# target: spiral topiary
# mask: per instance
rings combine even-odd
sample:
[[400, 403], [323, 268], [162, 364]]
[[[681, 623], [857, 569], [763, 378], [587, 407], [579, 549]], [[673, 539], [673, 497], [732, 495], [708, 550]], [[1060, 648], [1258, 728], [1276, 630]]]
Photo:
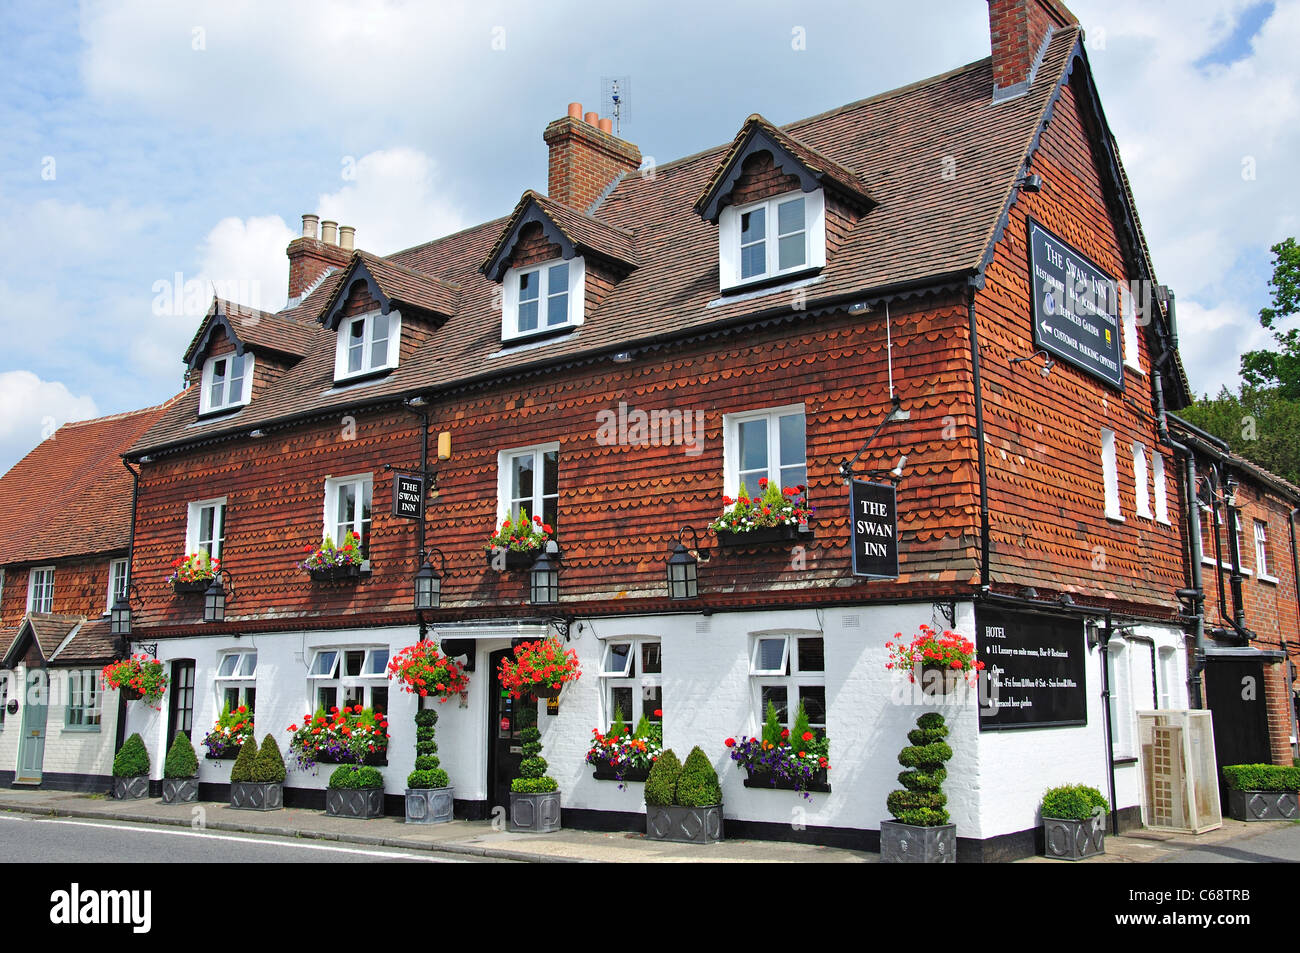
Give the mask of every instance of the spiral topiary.
[[231, 783], [248, 782], [253, 781], [253, 768], [256, 760], [258, 747], [255, 739], [250, 736], [240, 748], [231, 771]]
[[894, 791], [887, 796], [887, 807], [896, 821], [913, 826], [934, 827], [946, 825], [950, 820], [946, 807], [947, 799], [941, 788], [948, 774], [943, 765], [954, 755], [951, 748], [944, 740], [950, 732], [942, 716], [936, 712], [928, 712], [917, 718], [917, 728], [910, 731], [907, 738], [912, 744], [902, 749], [897, 760], [906, 769], [897, 776], [904, 789]]
[[546, 775], [548, 764], [540, 755], [542, 748], [539, 729], [533, 726], [520, 730], [520, 737], [523, 742], [521, 750], [523, 756], [519, 769], [520, 777], [512, 780], [511, 791], [515, 793], [549, 793], [558, 790], [558, 781]]
[[415, 770], [408, 775], [407, 787], [411, 789], [423, 789], [450, 787], [450, 781], [446, 771], [440, 768], [440, 760], [436, 753], [438, 749], [435, 737], [438, 714], [434, 709], [421, 709], [416, 711], [415, 720], [416, 727]]

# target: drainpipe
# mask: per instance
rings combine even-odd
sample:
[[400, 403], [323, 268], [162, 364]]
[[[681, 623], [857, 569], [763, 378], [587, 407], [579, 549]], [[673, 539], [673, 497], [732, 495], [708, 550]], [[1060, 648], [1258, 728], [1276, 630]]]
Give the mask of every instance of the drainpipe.
[[990, 521], [986, 461], [980, 354], [975, 305], [976, 291], [984, 283], [982, 277], [969, 279], [968, 315], [974, 395], [980, 498], [980, 585], [982, 590], [987, 591], [990, 584]]
[[1119, 834], [1113, 742], [1113, 728], [1110, 712], [1111, 689], [1109, 674], [1109, 642], [1112, 634], [1113, 612], [1108, 608], [1105, 612], [1105, 627], [1100, 641], [1101, 655], [1103, 716], [1105, 731], [1105, 744], [1112, 829], [1114, 836]]
[[[1300, 726], [1298, 722], [1292, 687], [1294, 675], [1284, 628], [1280, 627], [1281, 646], [1285, 657], [1285, 666], [1287, 677], [1287, 688], [1292, 728], [1291, 734], [1300, 742]], [[1289, 512], [1288, 523], [1293, 569], [1293, 592], [1296, 598], [1298, 621], [1300, 621], [1300, 564], [1297, 560], [1297, 536], [1295, 526], [1295, 521], [1300, 508], [1294, 508]]]
[[1239, 515], [1236, 505], [1236, 493], [1238, 482], [1230, 471], [1225, 480], [1225, 507], [1229, 541], [1228, 546], [1231, 563], [1230, 581], [1233, 603], [1233, 624], [1239, 635], [1246, 632], [1246, 623], [1242, 585], [1244, 577], [1241, 571], [1240, 542], [1239, 534], [1240, 530]]
[[1227, 596], [1223, 580], [1223, 556], [1221, 535], [1218, 531], [1219, 521], [1219, 505], [1218, 500], [1220, 484], [1220, 476], [1218, 464], [1212, 464], [1207, 475], [1210, 486], [1210, 518], [1214, 533], [1214, 542], [1216, 586], [1220, 618], [1227, 621], [1230, 617], [1226, 600]]

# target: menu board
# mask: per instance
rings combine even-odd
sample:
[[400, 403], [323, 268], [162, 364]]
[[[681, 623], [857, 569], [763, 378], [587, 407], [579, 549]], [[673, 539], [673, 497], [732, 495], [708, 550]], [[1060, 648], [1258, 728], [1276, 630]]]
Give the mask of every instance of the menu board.
[[980, 730], [1078, 725], [1087, 724], [1086, 671], [1086, 649], [1082, 619], [980, 606], [976, 611], [977, 657], [985, 663], [986, 683], [981, 685]]

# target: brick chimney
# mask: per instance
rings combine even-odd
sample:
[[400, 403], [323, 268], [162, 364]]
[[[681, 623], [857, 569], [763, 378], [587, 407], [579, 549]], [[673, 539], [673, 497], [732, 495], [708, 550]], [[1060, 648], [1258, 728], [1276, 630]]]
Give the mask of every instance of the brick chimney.
[[580, 211], [587, 211], [602, 194], [607, 186], [622, 174], [638, 170], [642, 158], [639, 148], [613, 135], [611, 120], [599, 118], [597, 113], [588, 113], [584, 119], [581, 103], [570, 103], [567, 117], [551, 122], [544, 131], [544, 140], [549, 148], [548, 183], [548, 198]]
[[347, 227], [337, 231], [346, 231], [347, 249], [336, 243], [337, 232], [332, 221], [325, 223], [324, 235], [329, 240], [321, 240], [316, 237], [319, 216], [305, 213], [302, 217], [302, 235], [287, 246], [287, 255], [289, 259], [288, 304], [291, 308], [299, 303], [307, 290], [330, 268], [340, 268], [346, 265], [352, 256], [351, 245], [354, 229]]
[[988, 0], [994, 82], [993, 99], [998, 102], [1013, 98], [1027, 92], [1033, 80], [1050, 36], [1057, 29], [1078, 24], [1077, 18], [1058, 0]]

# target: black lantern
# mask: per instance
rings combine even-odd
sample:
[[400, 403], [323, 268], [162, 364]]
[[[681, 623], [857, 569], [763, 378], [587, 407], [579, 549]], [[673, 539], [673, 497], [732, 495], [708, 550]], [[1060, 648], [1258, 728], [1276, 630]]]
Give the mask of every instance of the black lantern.
[[558, 552], [547, 552], [551, 544], [540, 553], [531, 570], [531, 602], [536, 605], [558, 603]]
[[130, 636], [132, 629], [132, 612], [129, 601], [124, 593], [118, 596], [111, 609], [111, 635], [123, 637]]
[[678, 540], [667, 564], [668, 589], [670, 598], [676, 600], [695, 599], [698, 595], [698, 564], [696, 559], [692, 557], [684, 545]]
[[[431, 563], [426, 559], [414, 578], [414, 607], [417, 611], [435, 609], [440, 606], [441, 587], [442, 575], [432, 567]], [[440, 556], [440, 564], [445, 571], [445, 559], [440, 551], [432, 550]]]
[[224, 622], [226, 594], [220, 575], [214, 575], [210, 585], [205, 591], [204, 602], [204, 622]]

